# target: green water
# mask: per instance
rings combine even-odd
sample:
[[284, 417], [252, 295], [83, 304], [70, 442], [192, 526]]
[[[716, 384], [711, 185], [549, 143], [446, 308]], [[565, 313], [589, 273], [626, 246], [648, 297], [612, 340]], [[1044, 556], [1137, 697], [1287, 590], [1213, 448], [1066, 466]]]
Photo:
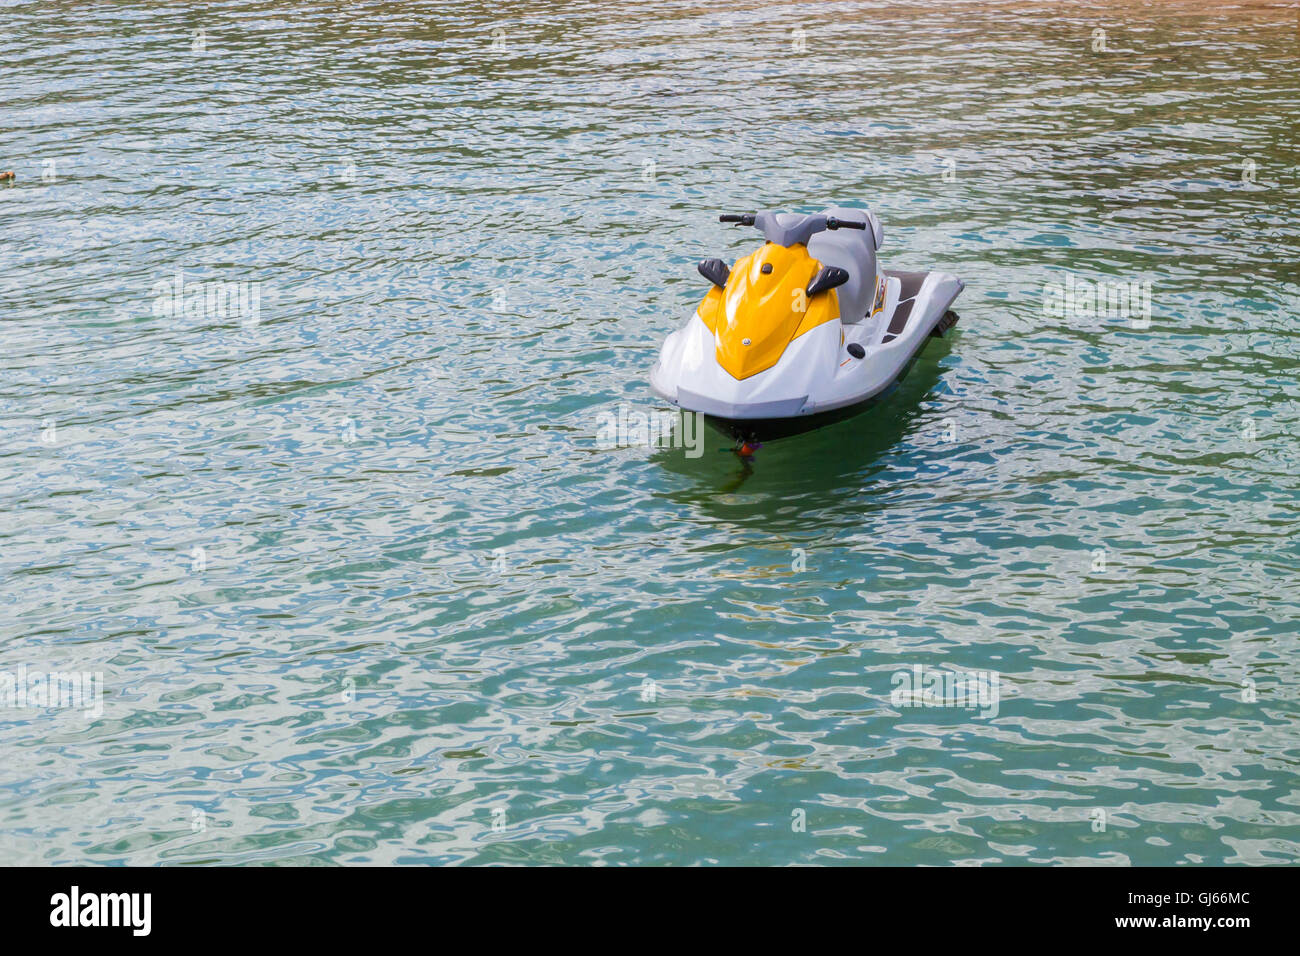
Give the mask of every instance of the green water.
[[[1300, 511], [1296, 9], [1233, 10], [853, 3], [724, 7], [679, 3], [251, 4], [7, 2], [0, 6], [0, 167], [18, 175], [0, 188], [0, 675], [63, 670], [103, 675], [102, 714], [66, 707], [0, 707], [0, 863], [1293, 864], [1300, 855], [1296, 520]], [[743, 255], [757, 234], [718, 225], [718, 211], [816, 208], [869, 203], [884, 221], [887, 268], [948, 270], [966, 279], [956, 334], [930, 347], [899, 391], [865, 417], [761, 449], [750, 474], [713, 434], [697, 459], [680, 448], [601, 447], [601, 416], [661, 410], [646, 384], [659, 344], [703, 295], [696, 260]], [[1046, 314], [1044, 289], [1067, 280], [1150, 283], [1151, 318]], [[891, 693], [914, 668], [997, 679], [996, 708], [912, 706]], [[178, 271], [184, 283], [231, 283], [243, 311], [169, 306]]]

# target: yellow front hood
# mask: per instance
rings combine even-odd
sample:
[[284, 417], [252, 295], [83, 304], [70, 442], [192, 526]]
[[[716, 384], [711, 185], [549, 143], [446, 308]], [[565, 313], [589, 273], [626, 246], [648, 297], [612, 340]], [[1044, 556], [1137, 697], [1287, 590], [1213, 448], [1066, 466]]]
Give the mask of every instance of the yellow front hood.
[[725, 289], [712, 288], [698, 309], [701, 318], [714, 334], [718, 363], [735, 379], [745, 379], [775, 365], [791, 341], [810, 329], [839, 318], [838, 300], [834, 289], [809, 297], [804, 293], [807, 285], [820, 269], [820, 263], [809, 255], [804, 245], [796, 244], [788, 248], [769, 242], [752, 254], [737, 261], [731, 270]]

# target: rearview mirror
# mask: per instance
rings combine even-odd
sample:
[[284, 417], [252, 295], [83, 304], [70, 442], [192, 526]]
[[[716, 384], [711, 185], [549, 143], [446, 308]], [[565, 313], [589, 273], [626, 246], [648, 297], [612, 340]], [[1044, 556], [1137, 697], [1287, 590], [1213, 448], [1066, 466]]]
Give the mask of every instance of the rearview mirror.
[[806, 288], [806, 292], [809, 296], [835, 288], [847, 282], [849, 278], [849, 273], [841, 268], [830, 266], [825, 266], [815, 275]]
[[697, 267], [700, 274], [720, 288], [724, 288], [729, 277], [729, 268], [722, 259], [715, 258], [700, 261]]

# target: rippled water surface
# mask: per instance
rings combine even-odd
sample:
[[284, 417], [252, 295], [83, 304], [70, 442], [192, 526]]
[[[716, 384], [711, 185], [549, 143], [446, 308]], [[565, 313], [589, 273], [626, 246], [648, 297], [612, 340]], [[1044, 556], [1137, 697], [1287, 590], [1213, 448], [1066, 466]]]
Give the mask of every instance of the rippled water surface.
[[[1187, 5], [539, 3], [9, 3], [0, 4], [0, 166], [17, 174], [0, 188], [1, 673], [72, 670], [103, 674], [102, 715], [51, 707], [0, 708], [0, 863], [1291, 863], [1300, 855], [1296, 524], [1300, 503], [1300, 200], [1297, 195], [1300, 35], [1295, 4]], [[719, 210], [811, 209], [869, 203], [884, 220], [886, 267], [951, 270], [967, 280], [956, 334], [931, 346], [900, 390], [866, 417], [761, 449], [751, 474], [713, 433], [702, 454], [600, 443], [602, 415], [657, 411], [646, 382], [660, 343], [702, 296], [695, 260], [743, 255], [757, 234], [718, 225]], [[1065, 280], [1151, 282], [1151, 319], [1046, 314], [1044, 288]], [[893, 699], [896, 675], [916, 667], [997, 677], [997, 713]], [[233, 283], [243, 312], [170, 307], [177, 275], [184, 284]]]

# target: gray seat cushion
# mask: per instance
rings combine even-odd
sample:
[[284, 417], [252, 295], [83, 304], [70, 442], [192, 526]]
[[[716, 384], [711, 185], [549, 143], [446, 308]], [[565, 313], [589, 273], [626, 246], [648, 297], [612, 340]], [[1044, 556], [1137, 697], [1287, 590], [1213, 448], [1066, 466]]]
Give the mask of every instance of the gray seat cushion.
[[846, 220], [867, 221], [867, 230], [848, 229], [828, 230], [813, 234], [807, 245], [810, 254], [823, 264], [845, 269], [849, 274], [849, 280], [837, 290], [843, 322], [858, 322], [867, 317], [875, 296], [877, 271], [876, 249], [881, 232], [878, 220], [868, 210], [839, 207], [825, 209], [824, 215]]

